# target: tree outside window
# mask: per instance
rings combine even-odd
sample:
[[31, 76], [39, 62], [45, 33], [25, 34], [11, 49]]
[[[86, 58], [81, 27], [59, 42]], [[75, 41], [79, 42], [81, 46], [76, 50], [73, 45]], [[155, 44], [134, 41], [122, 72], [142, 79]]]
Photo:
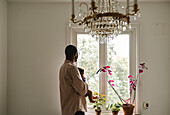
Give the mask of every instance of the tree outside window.
[[[126, 99], [129, 97], [129, 92], [128, 80], [127, 75], [128, 77], [129, 67], [129, 35], [127, 34], [122, 34], [124, 35], [120, 35], [117, 37], [112, 41], [108, 43], [107, 44], [107, 50], [105, 54], [107, 55], [107, 66], [108, 64], [111, 68], [112, 72], [112, 76], [108, 76], [108, 77], [112, 77], [110, 78], [116, 82], [114, 82], [115, 86], [114, 87], [123, 98]], [[77, 37], [77, 46], [79, 54], [77, 66], [83, 68], [85, 71], [85, 76], [87, 80], [88, 86], [89, 84], [89, 89], [96, 92], [99, 92], [99, 75], [95, 72], [100, 68], [99, 65], [99, 42], [94, 38], [87, 34], [78, 34]], [[107, 91], [105, 92], [107, 96], [108, 101], [107, 104], [119, 102], [119, 100], [117, 96], [111, 88], [108, 83], [104, 83], [107, 85]], [[90, 105], [89, 101], [87, 99], [88, 104]]]

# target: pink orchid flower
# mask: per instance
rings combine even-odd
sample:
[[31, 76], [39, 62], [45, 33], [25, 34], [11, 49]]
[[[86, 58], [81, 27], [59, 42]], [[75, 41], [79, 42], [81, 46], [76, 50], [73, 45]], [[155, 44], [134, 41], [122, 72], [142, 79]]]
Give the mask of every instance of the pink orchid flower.
[[111, 70], [108, 70], [108, 72], [111, 72]]
[[105, 69], [101, 69], [102, 72], [106, 72], [106, 70]]
[[129, 101], [131, 99], [129, 98], [126, 100], [124, 101]]
[[132, 87], [135, 91], [136, 89], [136, 85], [133, 84]]
[[112, 75], [111, 70], [108, 70], [109, 75]]
[[147, 69], [149, 68], [145, 67], [145, 63], [141, 63], [140, 65], [141, 65], [143, 69]]
[[114, 84], [111, 85], [114, 86]]
[[115, 82], [113, 80], [109, 80], [109, 82]]
[[130, 85], [132, 85], [134, 83], [131, 81], [129, 81]]
[[129, 75], [128, 78], [131, 78], [132, 76], [133, 75]]
[[143, 73], [143, 70], [141, 69], [139, 69], [139, 73]]
[[104, 68], [110, 68], [110, 66], [104, 66]]
[[124, 101], [128, 104], [128, 102], [130, 99], [130, 98]]

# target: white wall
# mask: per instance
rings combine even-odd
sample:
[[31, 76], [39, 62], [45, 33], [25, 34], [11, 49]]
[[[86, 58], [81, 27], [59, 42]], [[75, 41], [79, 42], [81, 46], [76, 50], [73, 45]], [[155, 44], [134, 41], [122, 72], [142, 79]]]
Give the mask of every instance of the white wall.
[[5, 0], [0, 0], [0, 115], [6, 115], [7, 111], [7, 4]]
[[[64, 59], [64, 49], [66, 45], [66, 24], [69, 18], [70, 18], [71, 8], [69, 4], [55, 3], [51, 4], [47, 3], [8, 3], [8, 115], [60, 115], [59, 92], [58, 71]], [[168, 20], [170, 19], [170, 3], [141, 3], [140, 6], [142, 14], [142, 19], [141, 46], [140, 44], [141, 50], [140, 56], [141, 58], [141, 62], [145, 62], [149, 69], [148, 71], [143, 74], [143, 101], [150, 102], [150, 110], [143, 110], [143, 115], [169, 115], [170, 101], [169, 97], [170, 93], [169, 87], [170, 87], [169, 81], [170, 81], [169, 73], [170, 69], [170, 24]]]
[[22, 3], [8, 3], [8, 115], [60, 115], [59, 89], [59, 80], [58, 76], [59, 72], [59, 68], [63, 62], [65, 58], [64, 51], [66, 44], [66, 23], [69, 17], [70, 6], [65, 4], [34, 4], [30, 3], [26, 4]]
[[146, 62], [147, 67], [148, 66], [149, 70], [143, 74], [143, 101], [145, 102], [149, 102], [150, 104], [150, 109], [148, 110], [143, 109], [143, 115], [169, 115], [170, 113], [170, 83], [170, 29], [170, 3], [149, 3], [143, 4], [145, 3], [141, 4], [140, 4], [142, 12], [142, 17], [141, 22], [142, 20], [141, 47], [141, 60], [142, 62]]

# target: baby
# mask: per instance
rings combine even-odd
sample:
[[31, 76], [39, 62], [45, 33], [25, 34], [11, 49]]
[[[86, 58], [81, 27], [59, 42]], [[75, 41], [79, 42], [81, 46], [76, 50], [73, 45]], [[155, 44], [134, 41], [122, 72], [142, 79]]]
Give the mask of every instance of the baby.
[[[92, 91], [90, 90], [89, 89], [85, 96], [88, 96], [90, 103], [94, 103], [96, 101], [92, 100], [97, 98], [98, 97], [93, 97]], [[84, 69], [80, 68], [78, 68], [83, 81], [86, 82], [86, 78], [84, 76]]]

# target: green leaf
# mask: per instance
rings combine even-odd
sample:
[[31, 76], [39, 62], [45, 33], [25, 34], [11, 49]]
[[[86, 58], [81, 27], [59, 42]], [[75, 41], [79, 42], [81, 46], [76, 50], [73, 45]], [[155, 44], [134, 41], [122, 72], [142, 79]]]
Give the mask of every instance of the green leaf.
[[107, 110], [110, 108], [108, 107], [104, 108]]
[[111, 109], [113, 106], [113, 104], [111, 104], [110, 107]]
[[95, 105], [92, 107], [95, 108], [97, 106]]

